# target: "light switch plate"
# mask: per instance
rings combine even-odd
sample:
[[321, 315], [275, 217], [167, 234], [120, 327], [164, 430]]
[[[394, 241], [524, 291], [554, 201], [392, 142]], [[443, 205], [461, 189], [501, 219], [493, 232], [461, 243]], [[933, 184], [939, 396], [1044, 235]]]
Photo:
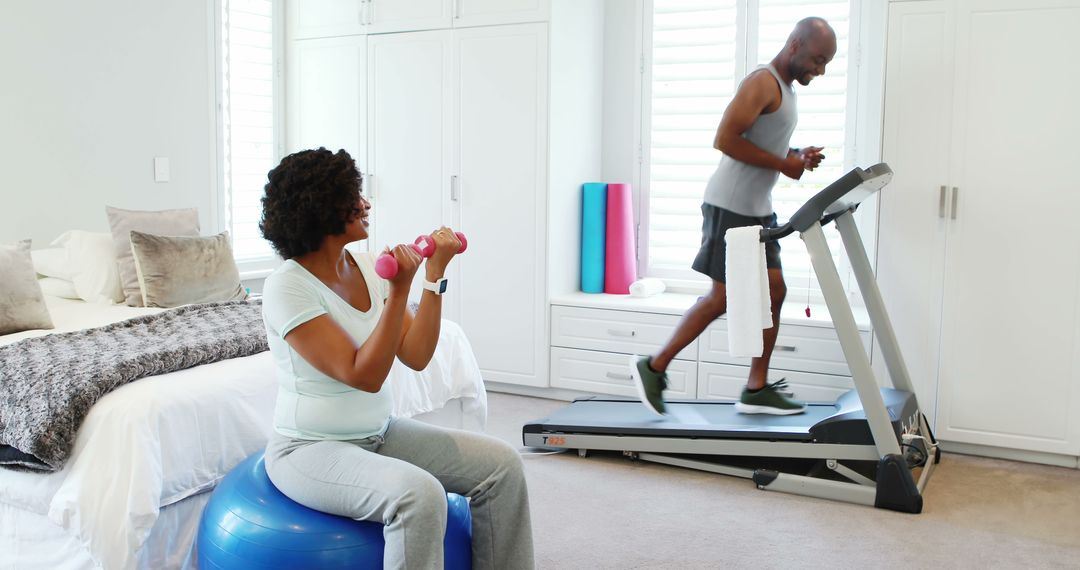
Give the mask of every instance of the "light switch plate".
[[155, 182], [168, 182], [170, 177], [169, 160], [167, 157], [154, 157], [154, 178]]

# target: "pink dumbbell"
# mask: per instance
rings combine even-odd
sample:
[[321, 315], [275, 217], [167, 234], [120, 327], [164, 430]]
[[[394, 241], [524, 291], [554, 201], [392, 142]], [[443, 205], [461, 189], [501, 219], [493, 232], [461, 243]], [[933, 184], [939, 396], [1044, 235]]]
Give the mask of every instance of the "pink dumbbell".
[[[398, 264], [396, 259], [392, 253], [383, 253], [377, 259], [375, 264], [376, 272], [379, 276], [385, 279], [391, 279], [396, 276], [398, 269]], [[420, 235], [413, 243], [409, 245], [415, 252], [423, 258], [427, 258], [434, 254], [435, 248], [435, 242], [429, 235]], [[467, 248], [467, 238], [460, 232], [454, 232], [461, 244], [457, 254], [464, 253]]]

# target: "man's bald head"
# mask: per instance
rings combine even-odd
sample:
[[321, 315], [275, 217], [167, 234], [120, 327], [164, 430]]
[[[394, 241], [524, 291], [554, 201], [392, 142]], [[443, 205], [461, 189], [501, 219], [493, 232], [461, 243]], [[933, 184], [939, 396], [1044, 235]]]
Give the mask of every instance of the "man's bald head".
[[808, 17], [799, 21], [788, 38], [788, 44], [795, 40], [799, 40], [803, 44], [814, 41], [826, 40], [835, 43], [836, 39], [835, 33], [827, 21], [819, 17]]
[[819, 75], [824, 75], [826, 66], [834, 57], [837, 49], [836, 34], [827, 21], [819, 17], [808, 17], [798, 22], [789, 37], [786, 46], [778, 58], [785, 61], [789, 76], [803, 85], [808, 85], [813, 78]]

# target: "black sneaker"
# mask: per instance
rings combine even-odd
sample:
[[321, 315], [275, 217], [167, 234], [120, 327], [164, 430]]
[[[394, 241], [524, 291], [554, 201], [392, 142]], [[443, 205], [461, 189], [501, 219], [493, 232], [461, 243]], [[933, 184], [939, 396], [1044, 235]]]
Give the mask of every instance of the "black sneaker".
[[656, 414], [663, 415], [666, 411], [662, 395], [663, 390], [667, 388], [667, 382], [666, 373], [657, 372], [649, 366], [650, 357], [639, 357], [635, 355], [630, 357], [629, 362], [632, 376], [640, 399], [645, 406]]
[[790, 415], [804, 412], [806, 407], [805, 403], [789, 398], [793, 395], [787, 391], [786, 379], [782, 379], [754, 392], [744, 388], [739, 402], [735, 403], [735, 408], [739, 413], [748, 414], [759, 414]]

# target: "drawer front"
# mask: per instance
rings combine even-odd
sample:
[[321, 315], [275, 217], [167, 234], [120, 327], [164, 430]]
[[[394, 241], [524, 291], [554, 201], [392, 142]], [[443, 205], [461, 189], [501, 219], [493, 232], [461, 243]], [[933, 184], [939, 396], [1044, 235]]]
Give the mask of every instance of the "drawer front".
[[[851, 373], [835, 330], [831, 328], [781, 324], [776, 344], [770, 364], [770, 368], [812, 372], [850, 377]], [[751, 358], [733, 358], [728, 351], [727, 320], [720, 319], [710, 325], [699, 339], [699, 359], [703, 362], [708, 362], [749, 366]], [[869, 354], [870, 340], [870, 332], [860, 331], [863, 347]]]
[[[768, 382], [774, 382], [785, 377], [795, 399], [811, 402], [833, 402], [843, 393], [855, 387], [850, 377], [791, 371], [769, 370]], [[746, 384], [749, 372], [749, 366], [743, 366], [709, 363], [698, 363], [698, 398], [716, 400], [737, 400]]]
[[[628, 367], [629, 355], [621, 354], [552, 347], [551, 352], [551, 386], [556, 387], [597, 393], [630, 397], [639, 397]], [[663, 394], [666, 399], [696, 398], [697, 384], [697, 364], [693, 362], [674, 360], [667, 370], [669, 387]]]
[[[645, 355], [654, 354], [667, 342], [679, 320], [679, 316], [563, 306], [554, 305], [551, 309], [551, 346]], [[697, 357], [697, 342], [696, 340], [678, 354], [676, 358], [694, 361]]]

